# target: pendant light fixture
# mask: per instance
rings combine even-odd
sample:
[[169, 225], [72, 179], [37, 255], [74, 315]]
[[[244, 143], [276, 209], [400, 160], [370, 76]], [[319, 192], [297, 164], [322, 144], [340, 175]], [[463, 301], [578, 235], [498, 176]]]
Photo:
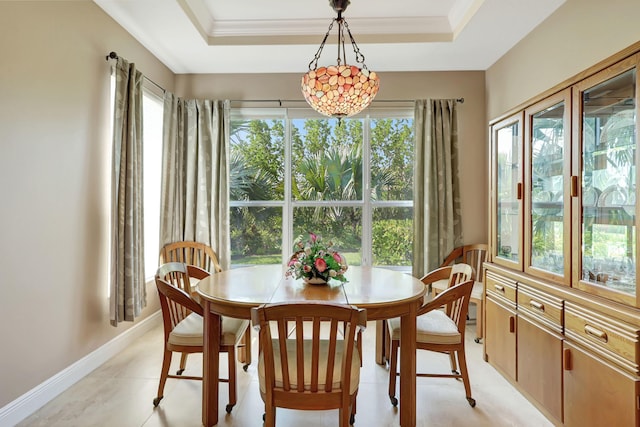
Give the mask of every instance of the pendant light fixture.
[[[359, 49], [342, 14], [350, 3], [350, 0], [329, 0], [330, 5], [337, 13], [337, 17], [332, 20], [321, 44], [313, 59], [309, 64], [309, 71], [302, 77], [301, 88], [305, 99], [313, 109], [326, 116], [340, 118], [352, 116], [364, 110], [371, 102], [378, 92], [379, 86], [379, 78], [375, 72], [369, 71], [364, 63], [365, 58]], [[336, 65], [318, 67], [318, 60], [335, 22], [338, 27], [338, 56]], [[356, 63], [362, 66], [347, 64], [346, 60], [345, 39], [345, 31], [348, 36], [354, 51]]]

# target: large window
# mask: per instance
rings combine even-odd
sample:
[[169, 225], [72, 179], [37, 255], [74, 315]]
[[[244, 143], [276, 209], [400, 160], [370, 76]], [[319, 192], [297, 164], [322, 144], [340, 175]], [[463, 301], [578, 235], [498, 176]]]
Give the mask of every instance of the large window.
[[412, 260], [413, 170], [413, 112], [408, 110], [372, 110], [363, 118], [338, 120], [321, 118], [309, 110], [272, 109], [268, 110], [236, 110], [232, 112], [231, 135], [231, 189], [230, 205], [232, 265], [282, 263], [293, 251], [292, 243], [297, 236], [313, 232], [332, 240], [346, 257], [349, 264], [409, 268]]

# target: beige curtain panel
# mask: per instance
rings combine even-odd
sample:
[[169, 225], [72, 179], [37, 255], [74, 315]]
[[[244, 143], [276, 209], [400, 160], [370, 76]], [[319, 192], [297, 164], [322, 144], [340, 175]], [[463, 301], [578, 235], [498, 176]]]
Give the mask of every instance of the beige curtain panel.
[[142, 133], [142, 88], [143, 76], [134, 65], [119, 57], [115, 69], [116, 88], [115, 95], [112, 164], [111, 224], [111, 242], [110, 321], [114, 326], [123, 321], [133, 321], [146, 305], [146, 294], [144, 264], [143, 188]]
[[415, 108], [415, 137], [414, 204], [414, 247], [413, 276], [420, 277], [438, 267], [452, 249], [462, 244], [462, 234], [458, 161], [457, 102], [454, 98], [443, 100], [417, 100]]
[[164, 113], [160, 235], [160, 246], [177, 241], [197, 241], [211, 246], [217, 254], [222, 268], [227, 270], [230, 266], [229, 207], [229, 167], [228, 163], [229, 143], [229, 101], [203, 100], [183, 100], [166, 91], [164, 98]]

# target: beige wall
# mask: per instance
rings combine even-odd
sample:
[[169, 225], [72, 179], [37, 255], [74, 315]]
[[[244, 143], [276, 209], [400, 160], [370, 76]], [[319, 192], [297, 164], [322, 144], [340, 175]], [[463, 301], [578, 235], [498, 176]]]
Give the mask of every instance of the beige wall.
[[[451, 72], [430, 72], [380, 73], [381, 87], [373, 106], [380, 105], [385, 106], [389, 103], [376, 103], [377, 100], [408, 100], [424, 98], [465, 98], [464, 104], [459, 104], [459, 117], [460, 177], [462, 188], [461, 200], [462, 206], [464, 243], [486, 242], [487, 236], [487, 158], [484, 71]], [[300, 79], [304, 69], [297, 74], [237, 75], [179, 75], [176, 79], [176, 90], [181, 96], [190, 97], [240, 100], [245, 99], [267, 99], [302, 100], [300, 89]], [[304, 106], [304, 103], [291, 104], [291, 106]]]
[[[0, 7], [0, 176], [1, 188], [0, 229], [0, 315], [1, 362], [0, 367], [0, 408], [80, 359], [124, 331], [129, 325], [110, 327], [107, 300], [107, 274], [110, 148], [109, 133], [109, 65], [104, 57], [111, 49], [135, 63], [145, 74], [166, 87], [173, 87], [173, 74], [91, 1], [1, 2]], [[148, 287], [149, 305], [143, 316], [158, 310], [155, 287]]]
[[640, 33], [638, 22], [640, 15], [640, 0], [568, 0], [559, 9], [510, 51], [488, 69], [486, 75], [487, 106], [488, 120], [494, 119], [539, 94], [548, 90], [640, 40]]

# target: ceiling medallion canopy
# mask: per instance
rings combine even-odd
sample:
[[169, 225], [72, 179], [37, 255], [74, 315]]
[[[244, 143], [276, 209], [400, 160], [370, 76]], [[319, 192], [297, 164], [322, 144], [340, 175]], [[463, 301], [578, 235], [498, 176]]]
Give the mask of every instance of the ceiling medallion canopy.
[[[313, 59], [309, 64], [309, 71], [302, 77], [301, 88], [305, 99], [313, 109], [326, 116], [340, 118], [352, 116], [360, 112], [369, 106], [379, 89], [379, 78], [375, 72], [369, 71], [364, 63], [365, 58], [359, 49], [342, 14], [350, 3], [350, 0], [329, 0], [330, 4], [337, 14], [330, 24], [327, 32]], [[338, 26], [338, 56], [336, 65], [318, 67], [318, 60], [335, 22]], [[348, 36], [354, 51], [356, 63], [362, 66], [348, 65], [346, 61], [345, 39], [345, 31]]]

